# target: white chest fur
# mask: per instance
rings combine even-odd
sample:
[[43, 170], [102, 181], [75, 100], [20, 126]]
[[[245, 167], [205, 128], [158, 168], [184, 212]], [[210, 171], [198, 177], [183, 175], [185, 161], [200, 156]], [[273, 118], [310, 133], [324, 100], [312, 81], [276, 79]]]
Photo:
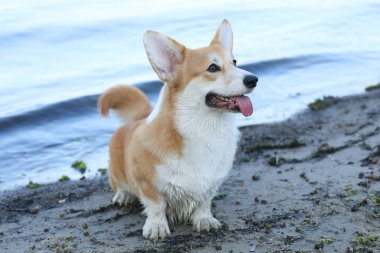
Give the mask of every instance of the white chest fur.
[[236, 150], [239, 132], [234, 123], [234, 115], [227, 113], [223, 113], [211, 110], [201, 103], [204, 101], [193, 101], [190, 103], [187, 101], [178, 101], [179, 106], [176, 111], [176, 126], [184, 139], [184, 147], [182, 156], [167, 157], [163, 164], [159, 165], [156, 169], [157, 176], [156, 187], [165, 195], [169, 207], [175, 207], [176, 216], [180, 219], [186, 219], [200, 202], [213, 197], [231, 168]]

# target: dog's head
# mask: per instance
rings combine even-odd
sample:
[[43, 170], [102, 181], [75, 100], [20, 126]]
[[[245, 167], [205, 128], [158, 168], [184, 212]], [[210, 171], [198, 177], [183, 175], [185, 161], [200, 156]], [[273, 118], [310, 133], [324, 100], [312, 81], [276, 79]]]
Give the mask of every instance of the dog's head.
[[253, 111], [252, 104], [248, 96], [243, 95], [251, 92], [255, 87], [259, 79], [251, 73], [236, 67], [236, 61], [233, 56], [232, 52], [233, 42], [233, 36], [230, 23], [226, 20], [223, 20], [209, 46], [197, 49], [191, 49], [187, 48], [176, 41], [162, 34], [152, 31], [147, 31], [144, 36], [144, 43], [147, 54], [151, 64], [158, 76], [164, 83], [177, 92], [186, 93], [186, 97], [191, 97], [192, 101], [199, 106], [204, 106], [211, 110], [235, 112], [240, 112], [245, 116], [250, 116]]

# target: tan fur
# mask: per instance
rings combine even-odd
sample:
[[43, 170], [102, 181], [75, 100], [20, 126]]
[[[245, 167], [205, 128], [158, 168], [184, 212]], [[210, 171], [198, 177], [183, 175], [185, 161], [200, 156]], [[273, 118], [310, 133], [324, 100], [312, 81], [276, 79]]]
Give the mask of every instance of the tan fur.
[[230, 67], [234, 67], [234, 65], [231, 58], [225, 54], [225, 52], [220, 43], [213, 42], [209, 47], [207, 47], [196, 49], [192, 49], [186, 48], [184, 51], [184, 59], [182, 63], [179, 67], [179, 71], [180, 75], [178, 76], [177, 85], [177, 89], [182, 89], [193, 79], [197, 77], [202, 76], [207, 82], [204, 83], [210, 83], [215, 80], [216, 76], [204, 71], [210, 64], [210, 55], [214, 55], [223, 56], [223, 64], [221, 64], [221, 68], [222, 74], [226, 74], [225, 73], [226, 68]]
[[107, 116], [110, 109], [114, 109], [117, 113], [119, 117], [125, 120], [130, 121], [136, 121], [147, 117], [152, 111], [152, 107], [147, 97], [136, 87], [123, 85], [119, 85], [111, 88], [104, 93], [98, 100], [98, 107], [100, 112], [103, 116]]
[[129, 142], [132, 136], [132, 134], [135, 129], [142, 121], [136, 122], [121, 127], [116, 131], [111, 139], [109, 149], [110, 159], [109, 170], [110, 168], [109, 178], [110, 184], [113, 191], [116, 191], [117, 186], [122, 186], [123, 184], [128, 183], [129, 187], [133, 188], [132, 180], [125, 169], [125, 153], [126, 149], [125, 144]]
[[[110, 150], [109, 179], [112, 190], [116, 191], [117, 187], [123, 187], [126, 183], [134, 195], [138, 196], [142, 193], [146, 197], [155, 202], [160, 197], [152, 182], [154, 179], [155, 173], [154, 169], [156, 165], [160, 164], [162, 157], [173, 154], [180, 156], [182, 152], [182, 138], [173, 125], [174, 109], [174, 101], [175, 95], [178, 89], [173, 88], [168, 91], [167, 98], [164, 103], [165, 110], [157, 117], [161, 119], [154, 121], [150, 124], [146, 124], [144, 120], [137, 121], [123, 126], [118, 129], [113, 136], [110, 142]], [[110, 108], [115, 109], [117, 113], [125, 108], [133, 112], [134, 117], [129, 119], [139, 119], [147, 116], [147, 112], [150, 107], [144, 101], [134, 101], [141, 98], [141, 94], [145, 97], [141, 91], [134, 87], [130, 86], [116, 86], [106, 91], [100, 98], [98, 103], [99, 109], [102, 115], [106, 116]], [[143, 106], [141, 112], [139, 106]]]

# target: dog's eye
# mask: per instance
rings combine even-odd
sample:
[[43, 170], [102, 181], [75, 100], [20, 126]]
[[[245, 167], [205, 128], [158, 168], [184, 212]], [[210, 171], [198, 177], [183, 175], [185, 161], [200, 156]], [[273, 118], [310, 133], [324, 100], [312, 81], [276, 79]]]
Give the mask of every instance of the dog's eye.
[[219, 66], [213, 63], [214, 64], [212, 64], [208, 67], [207, 71], [213, 73], [221, 70]]
[[235, 59], [233, 59], [233, 63], [235, 67], [237, 64], [237, 60]]

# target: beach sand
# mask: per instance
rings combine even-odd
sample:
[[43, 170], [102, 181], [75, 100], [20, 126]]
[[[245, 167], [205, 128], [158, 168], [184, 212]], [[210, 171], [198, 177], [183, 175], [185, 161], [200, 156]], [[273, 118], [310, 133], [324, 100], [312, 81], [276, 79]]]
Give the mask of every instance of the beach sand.
[[242, 136], [233, 168], [213, 201], [213, 213], [223, 224], [221, 229], [205, 234], [194, 233], [190, 225], [171, 225], [172, 235], [167, 239], [154, 243], [142, 238], [141, 234], [145, 218], [139, 205], [128, 208], [122, 208], [109, 204], [112, 196], [105, 176], [95, 179], [49, 184], [36, 189], [20, 189], [0, 194], [0, 252], [215, 252], [317, 252], [322, 250], [326, 252], [380, 252], [380, 89], [363, 94], [335, 99], [327, 99], [329, 106], [325, 110], [313, 111], [308, 109], [284, 122], [252, 126], [241, 128]]

